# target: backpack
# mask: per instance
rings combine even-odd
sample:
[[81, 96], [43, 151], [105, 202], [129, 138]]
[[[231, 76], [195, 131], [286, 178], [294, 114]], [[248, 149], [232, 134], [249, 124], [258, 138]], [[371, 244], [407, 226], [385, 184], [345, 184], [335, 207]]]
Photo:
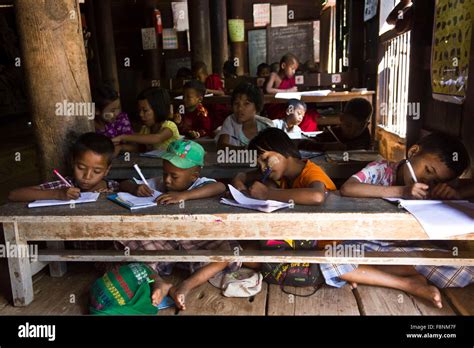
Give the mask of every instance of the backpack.
[[[319, 268], [319, 264], [313, 263], [262, 263], [261, 268], [261, 272], [265, 281], [271, 284], [280, 285], [281, 290], [285, 293], [302, 297], [307, 297], [313, 295], [324, 283], [324, 278]], [[317, 245], [317, 241], [307, 240], [269, 240], [261, 242], [261, 249], [266, 250], [315, 250]], [[310, 293], [305, 295], [301, 295], [289, 292], [285, 290], [285, 286], [304, 287], [312, 286], [314, 290]]]

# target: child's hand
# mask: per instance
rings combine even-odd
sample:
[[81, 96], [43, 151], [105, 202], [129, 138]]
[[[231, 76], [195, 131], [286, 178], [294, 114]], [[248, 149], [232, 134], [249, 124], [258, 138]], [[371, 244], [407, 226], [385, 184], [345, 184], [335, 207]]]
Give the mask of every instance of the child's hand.
[[297, 92], [298, 90], [297, 86], [295, 86], [291, 88], [286, 91], [294, 92]]
[[146, 185], [144, 184], [142, 184], [137, 186], [136, 190], [134, 195], [140, 197], [149, 197], [153, 195], [153, 190]]
[[70, 188], [65, 188], [58, 190], [59, 192], [58, 199], [61, 200], [75, 200], [79, 198], [80, 196], [80, 189], [76, 187], [68, 187]]
[[120, 135], [111, 139], [114, 145], [120, 145], [122, 143], [123, 139], [122, 135]]
[[261, 183], [257, 181], [252, 184], [252, 185], [249, 189], [250, 196], [254, 198], [265, 200], [268, 198], [268, 194], [269, 190], [268, 187]]
[[457, 199], [461, 199], [459, 192], [450, 186], [444, 183], [440, 183], [440, 184], [435, 185], [433, 189], [431, 191], [431, 196], [429, 196], [433, 199], [448, 200]]
[[187, 198], [186, 192], [169, 192], [159, 196], [156, 200], [156, 203], [161, 204], [167, 204], [180, 203], [181, 201], [185, 201]]
[[403, 190], [403, 198], [408, 199], [425, 199], [429, 196], [428, 195], [429, 186], [425, 184], [421, 183], [414, 183], [413, 185], [405, 186]]
[[200, 133], [196, 131], [189, 131], [188, 136], [193, 139], [196, 139], [200, 137]]

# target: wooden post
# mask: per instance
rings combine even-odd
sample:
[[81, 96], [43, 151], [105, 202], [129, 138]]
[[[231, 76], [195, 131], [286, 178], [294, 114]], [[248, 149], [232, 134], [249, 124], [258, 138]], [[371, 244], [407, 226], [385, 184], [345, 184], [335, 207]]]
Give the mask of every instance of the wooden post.
[[29, 96], [29, 102], [38, 145], [42, 179], [49, 180], [53, 178], [53, 169], [57, 168], [65, 173], [70, 168], [66, 166], [71, 138], [67, 137], [71, 131], [78, 134], [94, 130], [93, 119], [95, 115], [91, 101], [89, 82], [78, 2], [74, 0], [48, 1], [27, 0], [16, 0], [14, 4], [16, 11], [17, 26], [19, 33], [22, 51], [22, 62], [26, 84]]
[[[144, 77], [148, 82], [150, 87], [156, 85], [155, 81], [159, 81], [161, 77], [162, 61], [162, 41], [161, 37], [157, 35], [157, 49], [147, 50], [144, 51], [145, 69], [144, 73]], [[155, 26], [154, 18], [154, 10], [158, 8], [158, 0], [146, 0], [144, 6], [144, 24], [147, 29]]]
[[223, 66], [229, 55], [229, 50], [227, 36], [228, 36], [227, 27], [227, 15], [226, 0], [210, 0], [211, 23], [212, 31], [211, 30], [212, 50], [212, 71], [215, 73], [222, 74]]
[[119, 81], [118, 76], [116, 54], [113, 30], [111, 3], [111, 0], [93, 0], [96, 24], [96, 29], [98, 37], [99, 51], [99, 55], [103, 82], [110, 84], [119, 92]]
[[210, 19], [209, 0], [193, 0], [188, 2], [190, 29], [190, 35], [192, 59], [193, 62], [199, 61], [203, 61], [211, 70], [212, 66], [212, 57], [210, 28], [209, 17]]
[[[246, 57], [246, 49], [245, 42], [241, 42], [235, 43], [231, 43], [231, 48], [232, 58], [237, 64], [237, 75], [243, 75], [245, 71]], [[230, 18], [235, 19], [244, 19], [244, 5], [243, 0], [233, 0], [229, 1], [231, 6], [230, 11]]]

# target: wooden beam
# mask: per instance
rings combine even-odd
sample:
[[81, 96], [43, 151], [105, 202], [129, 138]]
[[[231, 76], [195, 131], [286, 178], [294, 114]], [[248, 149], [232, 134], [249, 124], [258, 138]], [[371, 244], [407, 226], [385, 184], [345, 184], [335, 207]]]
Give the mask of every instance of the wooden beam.
[[97, 30], [102, 73], [103, 82], [110, 84], [119, 92], [119, 80], [118, 76], [116, 54], [114, 37], [111, 4], [111, 0], [94, 0], [96, 25]]
[[223, 70], [223, 66], [229, 55], [229, 49], [227, 37], [228, 36], [227, 25], [227, 13], [226, 0], [210, 0], [210, 18], [211, 22], [212, 58], [212, 71], [215, 73], [222, 74]]
[[209, 69], [213, 66], [212, 63], [211, 35], [209, 19], [210, 17], [209, 4], [209, 0], [193, 0], [188, 2], [190, 29], [191, 53], [193, 62], [201, 61], [205, 63]]
[[39, 252], [38, 261], [73, 261], [88, 262], [92, 261], [111, 262], [134, 262], [138, 261], [145, 262], [219, 262], [273, 262], [328, 263], [384, 264], [399, 265], [441, 265], [445, 266], [454, 265], [474, 265], [474, 252], [460, 252], [458, 256], [454, 258], [450, 253], [438, 252], [366, 252], [361, 255], [341, 256], [327, 256], [326, 250], [310, 251], [291, 251], [247, 250], [241, 251], [236, 256], [235, 251], [211, 250], [159, 250], [132, 250], [128, 252], [112, 250], [54, 250], [46, 249]]
[[43, 180], [48, 180], [53, 178], [52, 169], [57, 168], [61, 171], [66, 172], [70, 144], [69, 133], [74, 132], [78, 134], [94, 130], [93, 121], [95, 114], [92, 109], [88, 74], [80, 18], [79, 3], [74, 0], [64, 0], [56, 2], [46, 2], [34, 0], [15, 0], [17, 28], [19, 32], [22, 51], [22, 64], [29, 97], [29, 103], [39, 149], [40, 169]]

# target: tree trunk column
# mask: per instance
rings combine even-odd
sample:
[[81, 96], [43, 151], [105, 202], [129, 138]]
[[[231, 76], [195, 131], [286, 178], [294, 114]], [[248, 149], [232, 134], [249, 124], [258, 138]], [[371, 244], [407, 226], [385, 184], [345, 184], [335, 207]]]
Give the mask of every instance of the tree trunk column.
[[193, 63], [199, 61], [203, 61], [207, 66], [209, 70], [212, 68], [212, 56], [210, 28], [210, 21], [209, 0], [192, 0], [188, 2], [188, 6], [190, 29], [190, 35], [192, 59]]
[[[244, 75], [245, 71], [246, 57], [246, 49], [245, 42], [232, 42], [231, 45], [232, 60], [237, 63], [237, 75]], [[230, 19], [244, 19], [244, 5], [242, 0], [230, 0], [229, 3], [231, 5], [230, 12]]]
[[[162, 38], [156, 33], [157, 49], [144, 50], [144, 55], [145, 65], [144, 78], [149, 82], [149, 86], [155, 85], [154, 81], [158, 81], [158, 83], [161, 78], [162, 62]], [[144, 10], [144, 23], [146, 28], [155, 27], [154, 10], [158, 8], [157, 6], [158, 0], [146, 0]]]
[[215, 73], [222, 74], [223, 66], [229, 55], [228, 53], [229, 49], [227, 35], [228, 37], [227, 26], [227, 13], [226, 0], [210, 0], [211, 24], [212, 30], [211, 34], [212, 44], [212, 71]]
[[52, 169], [56, 168], [66, 173], [70, 142], [69, 133], [73, 131], [78, 134], [94, 130], [90, 89], [80, 17], [79, 4], [74, 0], [15, 0], [16, 18], [22, 51], [22, 60], [29, 99], [29, 104], [38, 144], [42, 179], [49, 180], [53, 178]]

